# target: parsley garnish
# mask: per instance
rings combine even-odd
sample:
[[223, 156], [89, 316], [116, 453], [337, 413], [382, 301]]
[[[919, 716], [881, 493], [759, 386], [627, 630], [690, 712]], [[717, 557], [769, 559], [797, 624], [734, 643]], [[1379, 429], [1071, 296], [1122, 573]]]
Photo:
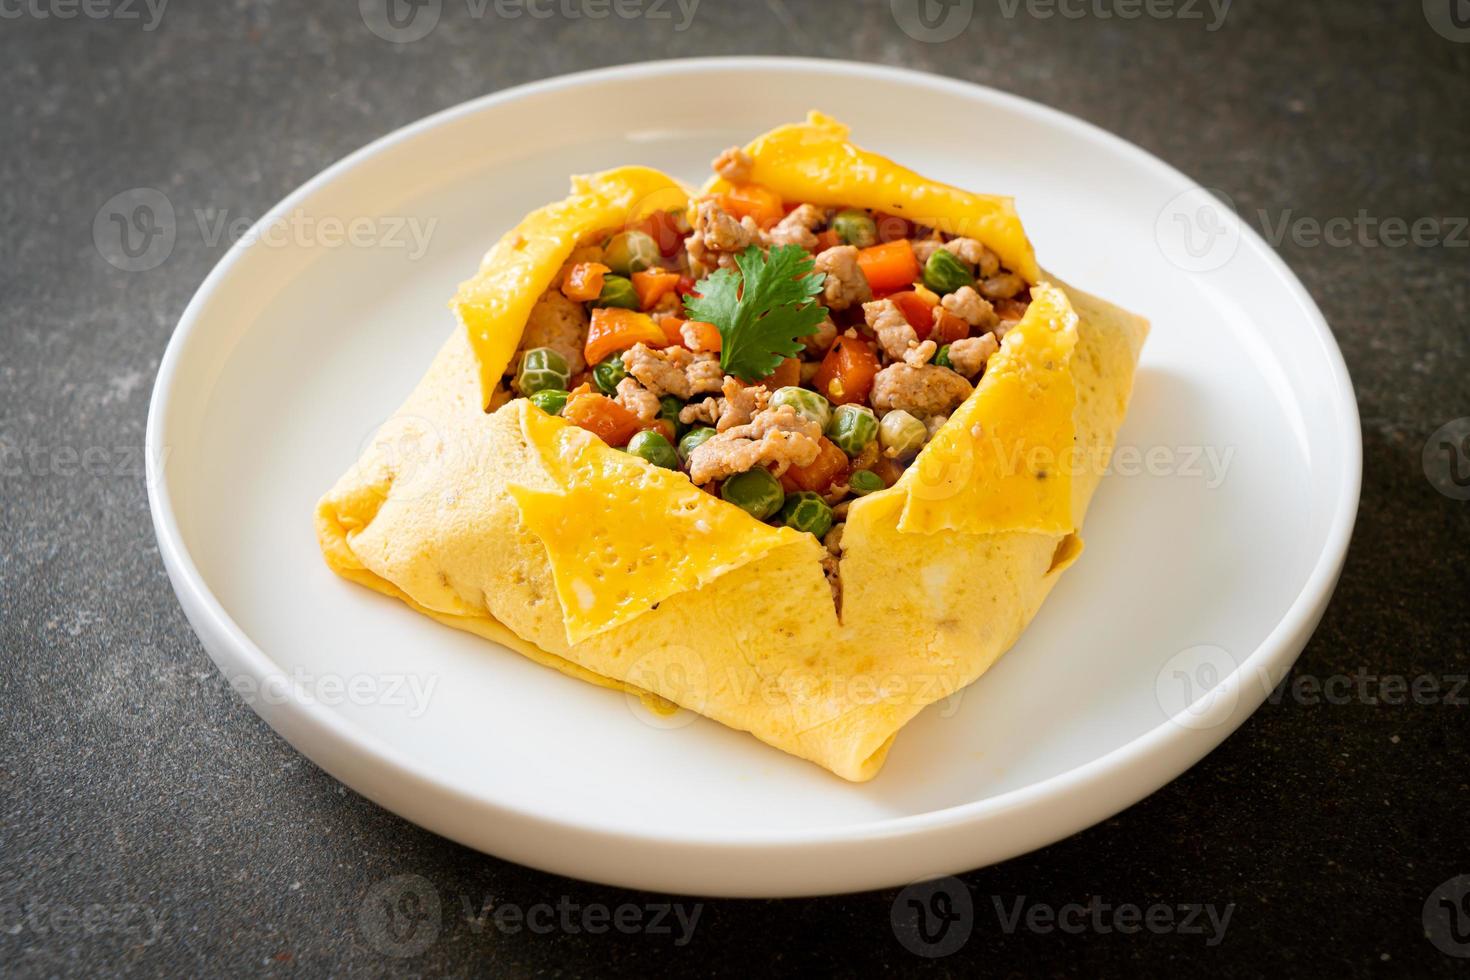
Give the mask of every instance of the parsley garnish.
[[821, 290], [826, 274], [813, 272], [814, 264], [809, 254], [797, 245], [773, 247], [765, 257], [758, 246], [751, 246], [735, 258], [741, 274], [722, 268], [696, 283], [697, 296], [685, 296], [685, 308], [692, 319], [714, 323], [722, 337], [720, 364], [724, 371], [750, 383], [771, 375], [785, 357], [793, 356], [803, 348], [798, 339], [812, 334], [827, 315], [824, 307], [811, 301]]

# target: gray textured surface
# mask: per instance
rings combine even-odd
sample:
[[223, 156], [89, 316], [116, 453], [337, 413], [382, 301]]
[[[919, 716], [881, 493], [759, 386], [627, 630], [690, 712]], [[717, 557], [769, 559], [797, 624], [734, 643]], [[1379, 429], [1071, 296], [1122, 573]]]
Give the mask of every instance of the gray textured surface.
[[[158, 558], [147, 513], [140, 452], [149, 386], [177, 315], [222, 250], [182, 237], [169, 259], [151, 272], [122, 273], [100, 259], [90, 233], [99, 205], [122, 188], [153, 185], [188, 201], [255, 215], [338, 156], [427, 113], [515, 83], [602, 64], [693, 54], [799, 54], [887, 62], [993, 84], [1093, 120], [1230, 194], [1245, 212], [1306, 217], [1450, 218], [1470, 213], [1470, 45], [1435, 33], [1417, 0], [1358, 4], [1238, 0], [1218, 32], [1199, 20], [1004, 17], [1005, 3], [981, 0], [967, 33], [947, 43], [918, 43], [897, 29], [889, 4], [701, 3], [685, 32], [674, 21], [465, 18], [466, 4], [445, 0], [445, 22], [422, 42], [392, 45], [368, 32], [354, 3], [171, 3], [154, 31], [141, 20], [37, 17], [66, 7], [46, 0], [0, 18], [0, 448], [0, 974], [342, 972], [661, 975], [927, 967], [958, 973], [1094, 975], [1198, 969], [1211, 974], [1464, 975], [1470, 960], [1449, 958], [1425, 938], [1424, 901], [1443, 880], [1470, 872], [1470, 710], [1443, 695], [1470, 660], [1470, 504], [1436, 492], [1420, 463], [1429, 433], [1470, 411], [1470, 250], [1448, 244], [1369, 249], [1285, 241], [1280, 250], [1327, 312], [1357, 386], [1367, 452], [1362, 513], [1342, 585], [1297, 674], [1428, 677], [1445, 686], [1431, 704], [1269, 703], [1213, 756], [1152, 798], [1094, 829], [1033, 855], [965, 876], [978, 908], [975, 932], [960, 952], [929, 962], [909, 953], [889, 925], [894, 892], [809, 901], [705, 903], [694, 936], [505, 932], [473, 918], [485, 904], [660, 902], [529, 871], [451, 845], [364, 802], [304, 761], [225, 688], [180, 613]], [[1235, 905], [1226, 939], [1212, 948], [1201, 935], [1001, 932], [990, 900]], [[385, 957], [386, 935], [358, 917], [375, 884], [398, 874], [422, 875], [443, 905], [438, 938], [415, 958]]]

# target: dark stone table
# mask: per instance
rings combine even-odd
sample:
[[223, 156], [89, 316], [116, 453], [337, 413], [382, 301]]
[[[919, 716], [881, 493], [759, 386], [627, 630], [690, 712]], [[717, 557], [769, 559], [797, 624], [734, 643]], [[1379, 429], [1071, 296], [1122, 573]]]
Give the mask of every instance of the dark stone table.
[[[1333, 2], [1236, 0], [1220, 22], [1220, 0], [977, 0], [968, 29], [951, 40], [915, 40], [914, 3], [701, 2], [688, 23], [673, 0], [670, 19], [589, 19], [599, 0], [542, 0], [547, 18], [468, 15], [483, 4], [444, 0], [440, 26], [417, 43], [388, 43], [367, 28], [357, 2], [186, 2], [71, 0], [0, 2], [0, 463], [0, 975], [359, 972], [676, 975], [934, 969], [958, 975], [1468, 975], [1470, 905], [1455, 906], [1455, 877], [1470, 874], [1470, 571], [1470, 446], [1424, 446], [1440, 426], [1470, 415], [1470, 102], [1470, 25], [1464, 0]], [[705, 901], [691, 937], [670, 914], [671, 931], [589, 933], [585, 916], [676, 900], [552, 877], [470, 852], [405, 823], [349, 792], [304, 760], [222, 684], [175, 602], [154, 544], [140, 464], [149, 388], [174, 322], [224, 247], [184, 236], [159, 268], [130, 274], [104, 262], [92, 241], [93, 217], [113, 193], [144, 185], [236, 214], [256, 215], [339, 156], [419, 116], [510, 85], [587, 67], [681, 55], [790, 54], [886, 62], [978, 81], [1043, 101], [1122, 135], [1228, 194], [1258, 229], [1285, 228], [1278, 245], [1331, 320], [1357, 387], [1367, 460], [1359, 525], [1338, 593], [1295, 673], [1329, 693], [1278, 698], [1189, 774], [1113, 820], [1040, 852], [963, 876], [975, 909], [968, 942], [946, 957], [890, 924], [896, 892], [799, 901]], [[437, 923], [409, 916], [395, 932], [359, 913], [415, 896], [441, 903]], [[482, 911], [548, 905], [541, 932]], [[1418, 243], [1400, 241], [1388, 219], [1425, 220]], [[1153, 928], [1118, 930], [1157, 905]]]

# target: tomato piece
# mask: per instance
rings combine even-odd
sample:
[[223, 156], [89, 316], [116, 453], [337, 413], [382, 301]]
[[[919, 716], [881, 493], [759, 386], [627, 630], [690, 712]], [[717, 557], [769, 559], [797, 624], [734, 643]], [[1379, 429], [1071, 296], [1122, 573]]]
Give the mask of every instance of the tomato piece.
[[858, 263], [874, 293], [890, 292], [908, 287], [920, 277], [920, 267], [911, 245], [907, 238], [859, 250]]
[[772, 373], [760, 382], [773, 392], [781, 387], [796, 386], [800, 385], [800, 361], [796, 358], [789, 357], [784, 359]]
[[760, 228], [767, 228], [779, 222], [785, 213], [780, 196], [768, 188], [755, 184], [741, 184], [732, 187], [718, 198], [721, 208], [737, 218], [752, 217]]
[[848, 458], [844, 452], [827, 438], [822, 437], [820, 441], [820, 451], [816, 459], [806, 467], [791, 465], [781, 477], [783, 485], [787, 492], [806, 491], [825, 493], [831, 486], [845, 475], [848, 468]]
[[681, 212], [673, 211], [655, 211], [635, 224], [633, 228], [649, 235], [656, 243], [662, 256], [671, 257], [679, 251], [688, 232], [686, 223]]
[[900, 310], [909, 324], [913, 327], [921, 341], [928, 337], [933, 327], [937, 304], [929, 300], [921, 294], [913, 290], [908, 290], [890, 294], [887, 296]]
[[862, 403], [866, 401], [874, 378], [879, 369], [879, 361], [870, 344], [858, 338], [839, 336], [829, 350], [813, 380], [813, 388], [835, 404]]
[[583, 354], [590, 365], [598, 363], [614, 352], [628, 349], [641, 342], [653, 347], [661, 348], [667, 345], [666, 333], [646, 314], [617, 307], [603, 307], [592, 311], [588, 335]]
[[603, 287], [605, 275], [611, 270], [604, 264], [592, 262], [576, 263], [568, 273], [561, 288], [562, 293], [569, 299], [578, 302], [589, 302], [598, 298]]
[[873, 216], [879, 243], [887, 243], [903, 239], [909, 239], [913, 237], [914, 226], [911, 222], [900, 216], [876, 211]]
[[933, 340], [940, 345], [948, 344], [958, 340], [968, 338], [970, 331], [970, 325], [961, 317], [941, 307], [936, 307], [934, 311], [934, 325], [927, 338]]
[[640, 428], [638, 417], [613, 400], [597, 393], [580, 393], [570, 396], [561, 415], [569, 422], [595, 434], [611, 447], [623, 447]]
[[695, 291], [696, 280], [692, 276], [682, 275], [679, 279], [675, 289], [678, 294], [681, 298], [690, 295], [700, 296]]
[[662, 298], [674, 290], [680, 278], [680, 274], [660, 269], [649, 269], [631, 274], [631, 281], [639, 298], [641, 309], [647, 310], [653, 307]]
[[818, 254], [841, 244], [840, 238], [835, 230], [828, 229], [817, 234], [817, 245], [815, 251]]

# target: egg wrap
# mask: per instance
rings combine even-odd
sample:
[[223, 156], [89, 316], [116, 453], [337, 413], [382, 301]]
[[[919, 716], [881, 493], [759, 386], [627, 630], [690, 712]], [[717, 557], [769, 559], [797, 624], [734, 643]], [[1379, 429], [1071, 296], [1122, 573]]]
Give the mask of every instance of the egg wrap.
[[476, 634], [581, 680], [640, 695], [657, 708], [691, 710], [857, 782], [876, 776], [898, 731], [925, 707], [973, 683], [1018, 639], [1060, 576], [1083, 552], [1079, 529], [1125, 416], [1147, 321], [1049, 277], [1040, 269], [1010, 199], [975, 195], [925, 179], [851, 143], [843, 126], [814, 113], [808, 122], [779, 128], [751, 142], [752, 178], [791, 201], [873, 208], [981, 240], [1031, 284], [1032, 303], [1001, 344], [974, 391], [891, 488], [852, 501], [842, 539], [840, 607], [822, 570], [825, 547], [812, 535], [768, 525], [692, 484], [687, 477], [616, 449], [520, 398], [493, 405], [531, 308], [584, 235], [688, 203], [681, 184], [649, 168], [624, 168], [574, 179], [568, 198], [535, 211], [497, 243], [450, 304], [459, 323], [407, 400], [317, 506], [316, 529], [323, 556], [337, 574], [402, 601], [443, 624]]

